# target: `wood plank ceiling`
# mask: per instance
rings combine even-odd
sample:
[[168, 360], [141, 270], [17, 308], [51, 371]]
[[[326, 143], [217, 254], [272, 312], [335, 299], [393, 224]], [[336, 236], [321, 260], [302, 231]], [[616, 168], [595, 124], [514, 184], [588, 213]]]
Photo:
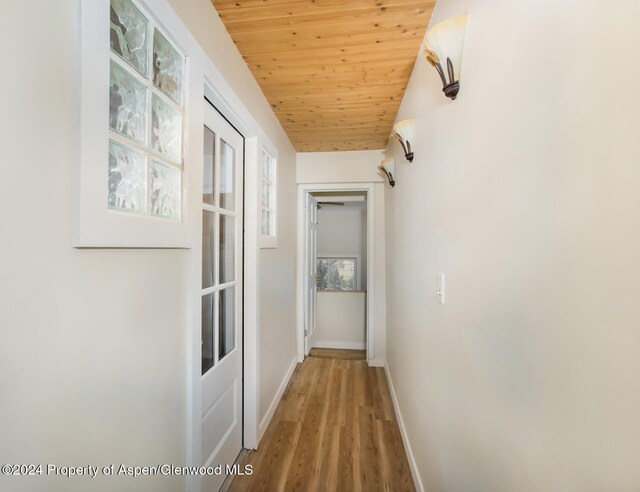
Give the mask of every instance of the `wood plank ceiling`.
[[212, 0], [213, 4], [297, 151], [302, 152], [380, 149], [385, 147], [417, 55], [436, 0]]

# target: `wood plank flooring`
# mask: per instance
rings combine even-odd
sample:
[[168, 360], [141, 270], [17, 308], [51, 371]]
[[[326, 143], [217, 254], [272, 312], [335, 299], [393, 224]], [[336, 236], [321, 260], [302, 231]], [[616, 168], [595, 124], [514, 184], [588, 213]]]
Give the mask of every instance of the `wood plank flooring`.
[[237, 476], [228, 489], [235, 492], [256, 491], [299, 491], [303, 492], [358, 491], [362, 492], [387, 491], [409, 492], [415, 490], [393, 407], [385, 374], [383, 368], [369, 368], [364, 360], [351, 360], [338, 352], [337, 358], [309, 357], [297, 366], [258, 450], [249, 453], [245, 463], [253, 466], [254, 473], [250, 476]]
[[309, 354], [310, 357], [324, 358], [329, 359], [358, 360], [365, 360], [366, 356], [366, 350], [340, 349], [333, 349], [315, 348], [311, 348]]

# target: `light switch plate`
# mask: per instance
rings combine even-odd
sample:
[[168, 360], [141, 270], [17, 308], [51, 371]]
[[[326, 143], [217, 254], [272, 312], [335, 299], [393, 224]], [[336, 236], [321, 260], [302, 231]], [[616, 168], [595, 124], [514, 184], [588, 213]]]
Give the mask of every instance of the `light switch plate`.
[[445, 303], [445, 275], [442, 273], [438, 273], [437, 276], [437, 294], [439, 302], [444, 305]]

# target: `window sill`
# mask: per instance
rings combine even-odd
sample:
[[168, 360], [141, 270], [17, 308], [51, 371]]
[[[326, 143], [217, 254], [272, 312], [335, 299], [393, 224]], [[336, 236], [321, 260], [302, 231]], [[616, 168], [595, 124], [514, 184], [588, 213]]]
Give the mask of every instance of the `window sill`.
[[320, 290], [320, 289], [316, 292], [321, 293], [365, 293], [368, 291], [364, 290]]
[[259, 242], [260, 246], [260, 249], [273, 249], [277, 248], [277, 237], [271, 236], [267, 236], [261, 235], [260, 238]]

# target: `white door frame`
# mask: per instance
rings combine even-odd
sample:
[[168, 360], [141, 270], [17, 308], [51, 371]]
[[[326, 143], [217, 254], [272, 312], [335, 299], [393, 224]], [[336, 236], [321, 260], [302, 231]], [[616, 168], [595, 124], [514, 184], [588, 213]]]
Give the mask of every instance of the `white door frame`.
[[[304, 193], [304, 199], [305, 203], [304, 210], [304, 228], [305, 242], [303, 264], [305, 283], [303, 288], [305, 292], [305, 299], [303, 305], [305, 309], [304, 348], [304, 355], [307, 356], [310, 350], [310, 343], [315, 334], [317, 319], [317, 267], [309, 261], [308, 255], [311, 249], [315, 252], [317, 258], [317, 235], [318, 215], [319, 205], [317, 200], [310, 193]], [[310, 303], [309, 291], [311, 288], [315, 293], [315, 299]], [[312, 205], [315, 210], [311, 213]]]
[[[187, 465], [200, 467], [201, 461], [200, 425], [201, 385], [201, 363], [200, 354], [201, 314], [198, 293], [201, 289], [201, 221], [199, 215], [201, 207], [202, 179], [202, 146], [205, 98], [219, 110], [224, 116], [245, 138], [244, 161], [244, 247], [243, 366], [243, 448], [248, 449], [257, 449], [259, 440], [260, 364], [259, 350], [260, 330], [260, 268], [259, 223], [260, 211], [259, 190], [262, 150], [266, 150], [273, 158], [278, 159], [278, 151], [256, 120], [183, 24], [178, 21], [181, 28], [197, 47], [198, 56], [191, 56], [190, 65], [199, 86], [190, 109], [192, 125], [196, 127], [191, 145], [198, 148], [189, 164], [196, 175], [189, 185], [190, 204], [189, 209], [190, 235], [191, 239], [188, 299], [187, 384]], [[195, 492], [200, 491], [200, 478], [189, 476], [187, 480], [187, 490]]]
[[[259, 277], [260, 265], [259, 260], [258, 189], [261, 149], [265, 148], [273, 155], [277, 157], [277, 152], [247, 111], [245, 118], [239, 115], [246, 108], [236, 100], [234, 109], [229, 101], [231, 94], [224, 94], [216, 89], [205, 72], [204, 76], [202, 104], [207, 104], [206, 98], [244, 137], [244, 236], [243, 343], [243, 447], [247, 449], [257, 449], [259, 422], [259, 338], [260, 320]], [[196, 417], [200, 410], [200, 349], [199, 345], [191, 348], [188, 361], [192, 378], [189, 390], [189, 402], [195, 407], [190, 409], [191, 434], [188, 438], [188, 445], [193, 465], [199, 464], [200, 445]], [[200, 290], [201, 262], [201, 239], [198, 240], [192, 249], [192, 268], [190, 278], [191, 286]], [[191, 341], [200, 337], [200, 307], [192, 306], [190, 311]], [[196, 221], [194, 226], [197, 230], [201, 227], [200, 221]]]
[[306, 193], [321, 192], [367, 192], [367, 293], [366, 297], [367, 307], [366, 340], [367, 354], [367, 361], [370, 365], [375, 359], [374, 341], [375, 323], [374, 312], [375, 272], [374, 230], [375, 220], [374, 214], [375, 204], [375, 183], [319, 183], [317, 184], [299, 184], [297, 202], [298, 209], [297, 228], [297, 287], [296, 291], [297, 305], [297, 350], [298, 362], [302, 362], [305, 356], [304, 337], [304, 278], [305, 234], [306, 226], [304, 214]]
[[[202, 96], [200, 100], [201, 108], [194, 109], [202, 115], [201, 134], [204, 123], [203, 109], [205, 104], [212, 103], [237, 130], [244, 135], [244, 266], [242, 270], [244, 275], [243, 330], [243, 448], [257, 450], [259, 422], [259, 311], [260, 307], [259, 290], [258, 182], [259, 176], [259, 149], [264, 148], [277, 155], [269, 141], [249, 123], [230, 108], [227, 98], [215, 89], [208, 76], [204, 73]], [[202, 259], [201, 220], [191, 219], [192, 246], [190, 256], [188, 300], [187, 363], [187, 466], [198, 466], [202, 465], [200, 428], [201, 408], [201, 347], [199, 342], [201, 335], [201, 312], [198, 294], [201, 289], [201, 263]], [[189, 193], [201, 202], [202, 184], [202, 156], [199, 161], [190, 165], [198, 167], [196, 183]], [[199, 492], [201, 488], [201, 477], [189, 476], [187, 480], [187, 491]], [[195, 205], [188, 213], [201, 213]]]

